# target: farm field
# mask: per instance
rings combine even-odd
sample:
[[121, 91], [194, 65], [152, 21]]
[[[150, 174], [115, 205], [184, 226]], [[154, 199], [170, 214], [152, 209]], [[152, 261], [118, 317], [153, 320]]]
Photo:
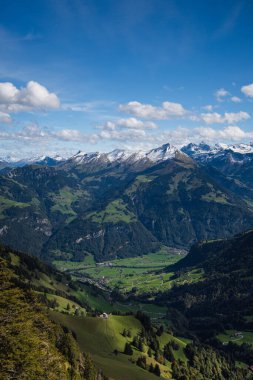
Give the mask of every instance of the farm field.
[[[158, 378], [147, 371], [142, 369], [135, 364], [131, 362], [130, 358], [135, 360], [140, 356], [146, 356], [148, 364], [152, 363], [155, 364], [154, 358], [149, 358], [146, 353], [147, 347], [144, 348], [144, 353], [134, 348], [132, 357], [122, 353], [126, 342], [131, 342], [133, 336], [137, 335], [142, 327], [140, 322], [132, 316], [109, 316], [108, 321], [98, 317], [91, 317], [79, 318], [55, 312], [51, 312], [53, 319], [69, 328], [75, 332], [81, 350], [90, 352], [94, 361], [98, 367], [102, 369], [107, 376], [116, 380], [127, 380], [131, 379], [140, 380], [153, 380]], [[179, 350], [175, 352], [175, 357], [186, 361], [183, 350], [186, 345], [182, 340], [165, 333], [159, 338], [161, 350], [170, 340], [174, 340], [179, 346]], [[166, 366], [160, 364], [161, 372], [161, 378], [167, 379], [171, 379], [170, 368], [170, 364], [168, 361]], [[121, 334], [124, 328], [131, 331], [131, 338], [125, 337]], [[119, 351], [118, 356], [113, 353], [114, 349]]]
[[241, 345], [239, 344], [247, 343], [252, 345], [253, 347], [253, 333], [251, 332], [246, 331], [226, 330], [225, 333], [221, 334], [220, 334], [216, 337], [224, 344], [229, 343], [227, 342], [231, 342]]
[[145, 293], [155, 294], [169, 289], [176, 284], [180, 284], [196, 282], [203, 278], [203, 272], [200, 270], [195, 270], [176, 276], [174, 272], [167, 270], [167, 267], [174, 264], [184, 256], [184, 252], [171, 252], [167, 249], [164, 249], [159, 252], [132, 258], [118, 259], [97, 264], [93, 261], [91, 256], [87, 256], [84, 262], [76, 262], [55, 261], [54, 264], [57, 268], [67, 272], [77, 279], [81, 279], [89, 278], [102, 286], [108, 288], [108, 290], [117, 288], [123, 294], [127, 294], [131, 292], [137, 295]]
[[170, 321], [167, 315], [167, 306], [159, 306], [151, 303], [129, 302], [118, 302], [120, 301], [110, 302], [104, 293], [98, 294], [96, 289], [92, 289], [91, 287], [81, 284], [81, 290], [73, 291], [70, 294], [74, 296], [81, 301], [89, 305], [93, 311], [97, 310], [109, 313], [117, 312], [126, 313], [135, 313], [139, 311], [145, 312], [151, 319], [154, 324], [163, 323], [170, 327]]

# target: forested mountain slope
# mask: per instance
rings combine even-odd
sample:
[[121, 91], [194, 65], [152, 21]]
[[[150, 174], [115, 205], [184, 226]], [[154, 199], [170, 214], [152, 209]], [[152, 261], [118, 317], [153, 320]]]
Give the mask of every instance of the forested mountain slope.
[[251, 189], [242, 190], [242, 186], [215, 169], [211, 170], [199, 164], [184, 153], [163, 146], [145, 157], [136, 155], [127, 157], [123, 161], [118, 159], [111, 160], [105, 155], [79, 155], [54, 167], [37, 165], [31, 165], [10, 170], [0, 176], [0, 238], [2, 242], [16, 249], [34, 254], [50, 261], [56, 259], [82, 260], [87, 253], [92, 253], [96, 260], [101, 260], [138, 255], [158, 250], [162, 244], [175, 247], [190, 247], [195, 241], [203, 239], [213, 239], [230, 236], [253, 226], [253, 211], [251, 205]]
[[32, 272], [35, 271], [40, 272], [45, 266], [27, 255], [16, 253], [7, 248], [0, 247], [0, 274], [1, 278], [0, 291], [0, 378], [3, 380], [18, 379], [23, 380], [43, 380], [46, 378], [50, 380], [80, 380], [97, 379], [97, 372], [89, 356], [81, 353], [76, 341], [73, 336], [70, 330], [65, 329], [51, 321], [46, 311], [46, 306], [41, 303], [37, 293], [31, 289], [30, 283]]

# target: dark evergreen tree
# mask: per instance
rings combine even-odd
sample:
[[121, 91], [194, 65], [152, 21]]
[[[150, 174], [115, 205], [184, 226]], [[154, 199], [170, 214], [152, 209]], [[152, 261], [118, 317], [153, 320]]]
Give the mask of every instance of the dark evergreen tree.
[[133, 355], [133, 350], [130, 343], [126, 343], [125, 345], [124, 354], [129, 355]]
[[158, 364], [156, 364], [154, 368], [154, 373], [155, 375], [160, 377], [161, 373], [160, 368]]
[[95, 367], [90, 355], [88, 354], [86, 354], [85, 357], [85, 367], [83, 373], [85, 379], [88, 380], [94, 380], [96, 377], [96, 372]]

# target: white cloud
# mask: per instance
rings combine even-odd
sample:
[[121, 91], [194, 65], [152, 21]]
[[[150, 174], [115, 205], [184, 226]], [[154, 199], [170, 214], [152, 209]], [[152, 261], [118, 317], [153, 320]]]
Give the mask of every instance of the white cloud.
[[223, 88], [219, 89], [218, 89], [215, 94], [217, 98], [218, 97], [224, 97], [230, 94], [229, 93], [229, 92]]
[[2, 112], [0, 110], [0, 122], [3, 123], [11, 123], [12, 120], [10, 115], [8, 113]]
[[114, 106], [115, 106], [116, 102], [115, 101], [107, 100], [98, 100], [94, 101], [85, 102], [77, 103], [64, 103], [61, 105], [61, 109], [67, 111], [79, 112], [90, 113], [99, 113], [105, 110]]
[[240, 112], [234, 113], [226, 113], [224, 114], [224, 118], [225, 122], [230, 123], [236, 123], [243, 120], [247, 120], [251, 117], [250, 116], [247, 112], [241, 111]]
[[215, 96], [218, 101], [223, 101], [223, 98], [228, 96], [231, 94], [228, 91], [223, 88], [218, 89], [215, 93]]
[[162, 103], [160, 107], [153, 106], [149, 104], [144, 104], [137, 101], [132, 101], [125, 104], [119, 105], [119, 110], [133, 115], [138, 117], [145, 118], [155, 119], [159, 120], [163, 120], [180, 117], [185, 117], [188, 112], [181, 104], [167, 101]]
[[88, 135], [78, 130], [72, 129], [64, 129], [56, 131], [51, 131], [46, 128], [43, 128], [36, 124], [28, 124], [23, 128], [19, 130], [9, 132], [3, 131], [0, 132], [0, 139], [3, 140], [17, 141], [20, 140], [26, 143], [36, 144], [44, 142], [48, 142], [58, 140], [58, 141], [75, 142], [90, 142], [92, 143], [97, 141], [99, 137], [95, 134]]
[[202, 113], [201, 115], [201, 119], [207, 124], [215, 124], [232, 123], [236, 123], [240, 121], [249, 119], [250, 115], [246, 112], [242, 111], [235, 113], [226, 113], [223, 115], [220, 114], [215, 112], [211, 113]]
[[74, 104], [70, 104], [64, 103], [66, 104], [62, 104], [61, 109], [66, 111], [81, 112], [88, 112], [90, 111], [90, 107], [86, 104], [85, 103], [81, 104], [78, 103]]
[[114, 122], [110, 121], [106, 121], [104, 125], [100, 126], [98, 126], [99, 129], [103, 129], [114, 130], [117, 128], [117, 124]]
[[219, 136], [225, 140], [233, 140], [237, 141], [248, 137], [251, 138], [252, 138], [253, 134], [252, 132], [244, 132], [240, 127], [236, 126], [229, 126], [225, 128], [223, 129], [225, 130], [219, 131]]
[[65, 129], [58, 131], [53, 134], [54, 137], [67, 141], [77, 141], [82, 140], [83, 135], [80, 131], [71, 129]]
[[222, 141], [220, 140], [229, 141], [240, 141], [246, 138], [252, 138], [253, 136], [253, 132], [244, 132], [240, 127], [236, 126], [228, 126], [221, 130], [217, 130], [213, 128], [208, 127], [204, 127], [196, 128], [195, 131], [198, 138], [210, 141]]
[[0, 104], [5, 104], [14, 103], [19, 91], [12, 83], [6, 82], [4, 83], [0, 83]]
[[224, 121], [222, 115], [218, 113], [214, 112], [215, 113], [202, 113], [201, 116], [202, 120], [206, 123], [208, 124], [223, 123]]
[[116, 121], [116, 123], [119, 127], [120, 126], [130, 129], [156, 129], [157, 127], [157, 125], [153, 122], [149, 122], [151, 121], [144, 122], [141, 120], [137, 119], [133, 117], [129, 117], [131, 118], [124, 119], [120, 119]]
[[128, 129], [155, 129], [159, 127], [153, 122], [149, 121], [144, 121], [131, 117], [129, 118], [125, 118], [117, 119], [113, 121], [107, 121], [102, 125], [97, 126], [98, 129], [107, 130], [113, 130], [125, 128]]
[[88, 143], [92, 144], [102, 142], [111, 143], [115, 142], [119, 148], [127, 144], [131, 146], [133, 150], [136, 146], [151, 147], [169, 142], [175, 145], [181, 146], [189, 142], [198, 142], [202, 141], [213, 142], [224, 142], [228, 143], [230, 141], [237, 142], [247, 141], [253, 138], [253, 131], [245, 131], [236, 125], [232, 125], [219, 129], [211, 127], [186, 128], [179, 126], [175, 128], [166, 130], [155, 134], [151, 130], [118, 128], [115, 129], [105, 128], [97, 133], [87, 134], [75, 129], [64, 129], [52, 132], [35, 124], [30, 124], [21, 130], [13, 132], [0, 131], [0, 140], [7, 141], [22, 142], [23, 145], [19, 145], [20, 147], [25, 146], [44, 146], [49, 149], [51, 143], [54, 147], [59, 143], [69, 143], [83, 144]]
[[140, 139], [145, 141], [147, 137], [145, 130], [139, 129], [133, 129], [129, 130], [102, 130], [97, 136], [98, 139], [105, 140], [124, 141], [140, 141]]
[[165, 101], [165, 102], [162, 103], [162, 108], [166, 110], [168, 116], [184, 116], [187, 112], [184, 108], [180, 103], [177, 103]]
[[37, 82], [33, 81], [29, 81], [25, 87], [19, 89], [12, 84], [8, 82], [0, 83], [0, 110], [4, 112], [18, 112], [30, 110], [47, 109], [52, 109], [59, 108], [60, 104], [60, 100], [55, 93], [50, 93], [47, 88], [43, 86]]
[[28, 125], [23, 128], [23, 129], [15, 131], [7, 131], [9, 132], [3, 131], [1, 132], [0, 137], [3, 140], [12, 140], [16, 141], [21, 140], [29, 142], [40, 142], [44, 140], [48, 140], [51, 139], [52, 134], [48, 131], [45, 129], [41, 128], [36, 124], [28, 124]]
[[252, 84], [246, 85], [241, 87], [241, 92], [245, 95], [249, 97], [253, 97], [253, 82]]
[[208, 105], [201, 107], [205, 110], [210, 112], [214, 110], [212, 109], [215, 108], [211, 105]]
[[20, 131], [10, 134], [17, 138], [23, 140], [40, 141], [44, 139], [48, 139], [47, 140], [51, 138], [51, 133], [45, 129], [44, 129], [40, 127], [36, 124], [29, 124]]
[[231, 101], [235, 103], [239, 103], [242, 102], [241, 98], [240, 98], [236, 96], [232, 96], [231, 99]]

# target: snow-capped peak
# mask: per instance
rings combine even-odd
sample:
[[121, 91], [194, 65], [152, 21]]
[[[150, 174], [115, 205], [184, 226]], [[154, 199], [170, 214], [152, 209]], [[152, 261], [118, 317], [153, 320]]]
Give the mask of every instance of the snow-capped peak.
[[241, 144], [237, 144], [229, 146], [228, 147], [227, 149], [231, 150], [235, 153], [246, 154], [252, 154], [253, 152], [253, 147], [252, 143], [248, 144], [247, 144], [239, 143]]
[[248, 144], [242, 143], [229, 145], [222, 143], [211, 145], [204, 142], [199, 143], [191, 143], [180, 148], [167, 143], [147, 151], [135, 151], [119, 149], [116, 149], [108, 153], [93, 152], [87, 153], [88, 152], [79, 151], [68, 159], [64, 158], [59, 155], [45, 156], [47, 155], [32, 157], [20, 160], [10, 156], [1, 158], [0, 161], [4, 162], [12, 167], [17, 167], [26, 165], [37, 164], [51, 166], [55, 166], [65, 161], [74, 164], [83, 164], [96, 163], [96, 162], [108, 164], [119, 163], [125, 163], [128, 165], [134, 164], [139, 162], [143, 164], [149, 162], [154, 164], [174, 158], [177, 152], [183, 153], [202, 163], [211, 161], [217, 158], [227, 157], [231, 160], [243, 162], [253, 158], [253, 143]]
[[190, 155], [190, 156], [195, 155], [208, 154], [212, 153], [216, 153], [219, 151], [224, 149], [225, 148], [225, 144], [223, 144], [224, 146], [223, 148], [222, 144], [216, 144], [212, 146], [204, 142], [198, 143], [200, 144], [191, 143], [187, 145], [182, 147], [181, 150], [183, 152]]
[[70, 161], [78, 164], [87, 163], [98, 160], [110, 163], [118, 162], [119, 163], [127, 162], [129, 164], [144, 160], [145, 161], [157, 162], [164, 161], [171, 158], [175, 157], [175, 154], [178, 149], [170, 144], [168, 143], [157, 148], [146, 151], [133, 151], [120, 149], [116, 149], [108, 153], [98, 153], [100, 152], [87, 153], [80, 151], [70, 158]]
[[80, 151], [78, 151], [77, 154], [76, 154], [69, 159], [72, 161], [73, 161], [78, 164], [85, 163], [89, 163], [89, 162], [97, 160], [101, 155], [101, 153], [97, 152], [93, 152], [87, 153]]
[[107, 159], [111, 162], [119, 161], [123, 161], [129, 158], [129, 157], [134, 153], [130, 151], [126, 151], [121, 149], [116, 149], [106, 154]]
[[171, 158], [174, 158], [175, 156], [176, 151], [178, 151], [178, 149], [174, 146], [170, 145], [172, 144], [166, 143], [168, 144], [165, 144], [160, 147], [153, 149], [146, 153], [146, 156], [150, 161], [155, 162], [164, 161]]

